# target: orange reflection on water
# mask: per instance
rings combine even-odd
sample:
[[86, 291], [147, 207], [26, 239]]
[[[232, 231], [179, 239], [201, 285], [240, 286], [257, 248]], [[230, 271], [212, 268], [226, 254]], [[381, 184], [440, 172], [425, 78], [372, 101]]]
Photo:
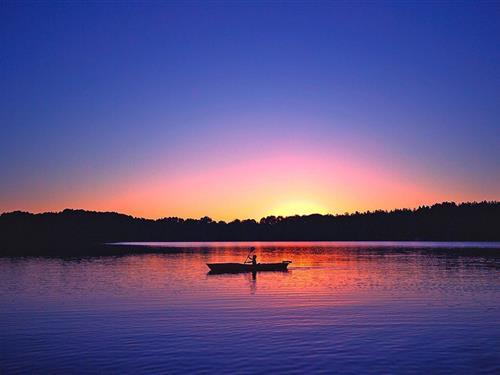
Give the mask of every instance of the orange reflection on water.
[[[32, 262], [13, 261], [8, 269], [15, 273], [17, 282], [12, 288], [20, 290], [36, 304], [47, 306], [70, 300], [93, 304], [98, 302], [102, 308], [109, 304], [135, 305], [152, 304], [168, 309], [172, 306], [196, 306], [211, 312], [228, 305], [234, 309], [279, 307], [296, 308], [308, 306], [348, 306], [418, 299], [422, 296], [434, 295], [438, 301], [445, 301], [447, 297], [442, 291], [448, 288], [462, 288], [473, 291], [474, 284], [467, 277], [472, 263], [445, 251], [438, 250], [431, 254], [394, 248], [376, 249], [354, 243], [270, 243], [248, 242], [250, 243], [171, 244], [158, 250], [162, 253], [84, 259], [69, 261], [58, 259], [43, 259]], [[209, 275], [206, 263], [221, 262], [243, 262], [253, 246], [259, 262], [292, 261], [288, 272], [266, 272], [239, 274]], [[473, 281], [481, 284], [481, 277]]]
[[[308, 363], [290, 372], [308, 372], [309, 362], [318, 363], [325, 355], [332, 356], [331, 368], [337, 368], [339, 361], [362, 361], [374, 353], [376, 360], [389, 353], [379, 372], [383, 372], [388, 363], [398, 363], [410, 353], [420, 362], [423, 355], [438, 352], [447, 369], [456, 362], [456, 348], [466, 341], [471, 344], [463, 349], [463, 355], [474, 354], [477, 343], [481, 343], [481, 353], [494, 358], [498, 333], [491, 324], [498, 320], [498, 246], [487, 252], [476, 249], [424, 249], [418, 244], [312, 243], [269, 243], [155, 244], [157, 253], [148, 254], [74, 259], [46, 258], [0, 258], [0, 315], [4, 323], [0, 332], [4, 342], [25, 338], [22, 355], [42, 353], [33, 363], [44, 362], [48, 352], [65, 365], [73, 360], [76, 353], [87, 352], [92, 359], [107, 353], [97, 368], [103, 368], [122, 351], [125, 359], [133, 358], [126, 366], [134, 366], [141, 354], [144, 365], [136, 368], [137, 372], [148, 372], [153, 352], [162, 360], [160, 368], [168, 368], [173, 358], [186, 353], [181, 362], [195, 365], [192, 372], [206, 372], [205, 363], [217, 358], [221, 360], [234, 355], [234, 369], [241, 369], [242, 358], [251, 350], [250, 365], [254, 358], [268, 358], [271, 363], [284, 351], [292, 352], [290, 363], [306, 357]], [[289, 272], [264, 272], [239, 274], [209, 275], [206, 262], [242, 262], [253, 245], [260, 262], [293, 261]], [[17, 354], [15, 345], [7, 345], [4, 349]], [[391, 372], [398, 373], [410, 368], [411, 363]], [[443, 342], [449, 342], [449, 347], [443, 352]], [[392, 356], [402, 353], [396, 362]], [[361, 368], [371, 368], [373, 361]], [[470, 361], [480, 361], [482, 356]]]
[[[411, 287], [425, 284], [425, 278], [435, 278], [436, 276], [426, 274], [415, 256], [406, 255], [403, 262], [401, 254], [371, 254], [352, 246], [344, 245], [333, 249], [320, 243], [316, 245], [295, 243], [213, 243], [209, 245], [191, 244], [178, 244], [183, 247], [164, 249], [168, 253], [124, 257], [121, 266], [125, 283], [129, 284], [129, 290], [133, 291], [145, 288], [158, 298], [182, 300], [186, 304], [206, 304], [210, 306], [215, 298], [233, 299], [244, 306], [255, 303], [272, 306], [303, 306], [333, 304], [355, 304], [391, 298], [391, 290]], [[206, 263], [221, 262], [243, 262], [253, 246], [259, 262], [279, 262], [286, 259], [292, 261], [288, 272], [267, 272], [235, 274], [209, 275]], [[257, 300], [248, 299], [249, 295], [257, 296]]]

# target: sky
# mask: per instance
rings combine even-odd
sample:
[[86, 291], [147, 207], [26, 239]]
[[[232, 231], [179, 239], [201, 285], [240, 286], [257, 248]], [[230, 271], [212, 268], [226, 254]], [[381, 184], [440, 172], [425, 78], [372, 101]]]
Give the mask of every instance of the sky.
[[209, 216], [217, 220], [314, 213], [338, 213], [419, 206], [444, 201], [500, 200], [500, 4], [493, 2], [219, 2], [27, 2], [1, 1], [0, 12], [0, 213], [16, 210], [41, 212], [75, 208], [126, 213], [147, 218]]

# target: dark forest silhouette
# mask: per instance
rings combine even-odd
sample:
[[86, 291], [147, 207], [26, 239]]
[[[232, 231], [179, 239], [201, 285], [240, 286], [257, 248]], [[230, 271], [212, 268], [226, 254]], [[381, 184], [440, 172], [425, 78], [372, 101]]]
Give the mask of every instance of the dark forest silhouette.
[[402, 241], [415, 240], [440, 241], [500, 241], [500, 202], [488, 202], [458, 204], [448, 202], [411, 209], [404, 209], [335, 215], [323, 215], [317, 214], [285, 217], [268, 216], [259, 221], [251, 220], [235, 220], [231, 222], [215, 221], [207, 217], [197, 220], [172, 217], [155, 220], [139, 218], [112, 212], [99, 212], [67, 209], [61, 212], [36, 214], [17, 211], [0, 215], [0, 255], [57, 254], [75, 254], [89, 251], [102, 243], [137, 241], [244, 241], [287, 240], [291, 241], [306, 240], [398, 240]]

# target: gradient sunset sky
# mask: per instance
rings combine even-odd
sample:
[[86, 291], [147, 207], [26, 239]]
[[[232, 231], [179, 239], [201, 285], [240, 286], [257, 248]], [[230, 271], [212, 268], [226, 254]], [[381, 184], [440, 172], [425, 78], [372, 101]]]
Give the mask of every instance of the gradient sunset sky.
[[68, 207], [121, 212], [151, 218], [173, 216], [198, 218], [207, 215], [215, 219], [256, 218], [272, 214], [335, 213], [416, 206], [444, 201], [500, 200], [500, 4], [493, 2], [342, 2], [189, 2], [65, 3], [1, 1], [0, 12], [0, 212], [23, 210], [34, 212], [57, 211]]

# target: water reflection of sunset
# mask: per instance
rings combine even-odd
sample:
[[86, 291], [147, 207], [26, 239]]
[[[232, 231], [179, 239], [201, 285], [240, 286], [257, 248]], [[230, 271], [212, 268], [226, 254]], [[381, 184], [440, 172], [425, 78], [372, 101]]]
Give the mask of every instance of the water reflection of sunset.
[[[243, 306], [256, 303], [262, 305], [295, 307], [315, 305], [337, 305], [366, 303], [370, 301], [376, 303], [393, 298], [392, 290], [409, 290], [408, 298], [416, 298], [423, 292], [430, 293], [425, 285], [439, 278], [449, 265], [445, 259], [421, 256], [417, 254], [411, 255], [388, 251], [379, 253], [365, 248], [358, 248], [351, 244], [336, 244], [333, 248], [326, 243], [251, 243], [223, 243], [208, 245], [198, 244], [194, 248], [192, 243], [179, 244], [178, 248], [165, 249], [166, 253], [146, 256], [129, 256], [121, 259], [113, 276], [122, 279], [121, 284], [126, 285], [129, 297], [142, 298], [140, 290], [149, 289], [148, 296], [168, 301], [173, 298], [186, 304], [206, 304], [210, 307], [214, 293], [220, 297], [237, 299]], [[254, 279], [250, 274], [208, 275], [207, 262], [242, 262], [252, 246], [260, 262], [279, 262], [283, 260], [293, 260], [289, 272], [257, 273]], [[459, 260], [451, 259], [455, 267], [462, 267]], [[430, 261], [433, 267], [432, 273], [425, 268]], [[192, 291], [190, 285], [205, 285]], [[259, 300], [246, 299], [249, 293]], [[274, 296], [268, 300], [269, 293]]]
[[[90, 352], [101, 368], [109, 363], [108, 358], [99, 356], [111, 347], [128, 353], [119, 360], [127, 362], [127, 367], [139, 370], [148, 368], [153, 360], [167, 366], [174, 352], [183, 365], [202, 372], [209, 360], [232, 361], [233, 368], [241, 368], [241, 358], [249, 349], [260, 356], [285, 354], [293, 360], [291, 370], [309, 368], [311, 362], [303, 357], [316, 358], [318, 352], [327, 355], [337, 367], [344, 361], [352, 368], [352, 352], [360, 358], [355, 361], [372, 361], [364, 355], [367, 344], [371, 354], [382, 346], [380, 356], [396, 347], [404, 351], [397, 362], [408, 360], [408, 353], [414, 353], [418, 358], [428, 354], [428, 348], [437, 348], [431, 352], [441, 353], [444, 345], [435, 337], [451, 337], [447, 353], [456, 349], [455, 343], [465, 337], [471, 340], [471, 345], [488, 340], [481, 352], [493, 353], [498, 336], [491, 328], [491, 322], [497, 321], [497, 248], [422, 248], [437, 244], [407, 243], [331, 243], [323, 242], [273, 243], [250, 242], [246, 243], [155, 243], [157, 253], [150, 254], [74, 259], [42, 258], [0, 259], [0, 315], [4, 324], [0, 330], [0, 337], [36, 337], [23, 343], [23, 348], [33, 348], [30, 355], [37, 356], [37, 348], [51, 346], [58, 332], [66, 344], [55, 351], [50, 361], [65, 360], [75, 352]], [[261, 262], [293, 260], [290, 271], [208, 275], [207, 262], [242, 262], [253, 246]], [[130, 352], [130, 342], [141, 346], [141, 350]], [[474, 355], [474, 350], [466, 350], [463, 355]], [[193, 360], [193, 350], [202, 363]], [[440, 360], [445, 361], [450, 357], [444, 354]], [[244, 366], [251, 366], [253, 362], [245, 361]]]

